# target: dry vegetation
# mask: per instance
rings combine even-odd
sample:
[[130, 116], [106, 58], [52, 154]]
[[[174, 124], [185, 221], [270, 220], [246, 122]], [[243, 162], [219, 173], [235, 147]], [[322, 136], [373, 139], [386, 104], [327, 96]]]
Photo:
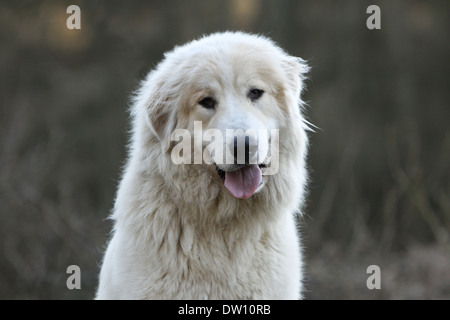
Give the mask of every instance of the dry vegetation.
[[[306, 250], [308, 298], [359, 299], [450, 299], [450, 128], [449, 53], [450, 6], [448, 1], [376, 1], [382, 10], [382, 30], [370, 31], [365, 27], [367, 1], [231, 1], [215, 2], [198, 0], [186, 2], [102, 1], [1, 1], [0, 9], [0, 298], [59, 299], [84, 299], [93, 297], [100, 259], [111, 226], [106, 218], [113, 204], [115, 189], [125, 155], [128, 126], [128, 96], [143, 76], [162, 56], [163, 51], [207, 32], [229, 29], [240, 29], [267, 34], [292, 53], [308, 59], [313, 68], [307, 84], [308, 118], [320, 128], [312, 137], [310, 158], [311, 183], [306, 213], [301, 222]], [[70, 31], [65, 28], [66, 6], [78, 3], [82, 11], [82, 31]], [[82, 272], [82, 290], [72, 292], [65, 287], [66, 267], [72, 264], [80, 265]], [[366, 289], [366, 267], [372, 264], [380, 265], [382, 273], [382, 290]]]

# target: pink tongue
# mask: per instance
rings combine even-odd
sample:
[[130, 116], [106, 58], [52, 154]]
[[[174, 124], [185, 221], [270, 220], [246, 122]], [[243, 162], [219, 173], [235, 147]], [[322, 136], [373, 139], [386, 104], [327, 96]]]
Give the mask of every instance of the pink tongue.
[[255, 165], [247, 165], [236, 171], [230, 172], [225, 172], [225, 180], [224, 184], [227, 189], [237, 198], [247, 198], [251, 197], [259, 186], [262, 180], [262, 174], [259, 166]]

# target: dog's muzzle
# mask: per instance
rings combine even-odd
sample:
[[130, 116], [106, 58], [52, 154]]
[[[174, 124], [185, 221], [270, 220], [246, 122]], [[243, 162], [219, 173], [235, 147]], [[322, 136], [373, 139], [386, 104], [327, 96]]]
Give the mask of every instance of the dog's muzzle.
[[226, 162], [232, 162], [231, 164], [227, 163], [223, 165], [216, 165], [216, 170], [219, 176], [224, 182], [225, 187], [237, 198], [248, 198], [253, 195], [262, 183], [262, 173], [261, 169], [267, 165], [263, 163], [258, 163], [258, 144], [256, 139], [251, 136], [235, 136], [231, 143], [227, 146], [232, 154], [233, 158], [229, 157]]

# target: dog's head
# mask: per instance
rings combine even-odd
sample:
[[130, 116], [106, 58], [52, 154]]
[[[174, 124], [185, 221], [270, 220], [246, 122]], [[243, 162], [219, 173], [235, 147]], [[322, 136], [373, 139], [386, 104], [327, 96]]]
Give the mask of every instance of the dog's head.
[[303, 60], [290, 56], [268, 39], [254, 35], [230, 32], [210, 35], [177, 48], [166, 54], [165, 58], [143, 83], [137, 95], [139, 99], [136, 105], [145, 111], [146, 123], [151, 132], [150, 139], [157, 139], [162, 154], [169, 157], [175, 165], [200, 165], [222, 182], [235, 198], [248, 198], [263, 189], [270, 176], [276, 175], [286, 156], [294, 149], [303, 150], [306, 142], [302, 133], [305, 128], [300, 111], [300, 97], [304, 75], [308, 69]]

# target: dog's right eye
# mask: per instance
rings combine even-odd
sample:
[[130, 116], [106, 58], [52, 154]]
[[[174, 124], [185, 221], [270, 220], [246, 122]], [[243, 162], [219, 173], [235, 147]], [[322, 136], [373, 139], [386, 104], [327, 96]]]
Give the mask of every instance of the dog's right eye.
[[263, 95], [264, 91], [265, 90], [257, 89], [253, 89], [249, 91], [248, 96], [252, 102], [254, 102], [259, 99]]
[[199, 104], [203, 107], [207, 109], [214, 109], [216, 107], [217, 103], [212, 97], [206, 97], [199, 101]]

